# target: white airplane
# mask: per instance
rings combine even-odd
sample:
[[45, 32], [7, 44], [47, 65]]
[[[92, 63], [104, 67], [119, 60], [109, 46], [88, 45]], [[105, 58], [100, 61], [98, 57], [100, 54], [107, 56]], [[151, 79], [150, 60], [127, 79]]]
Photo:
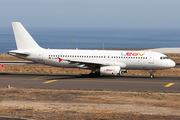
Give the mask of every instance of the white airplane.
[[13, 29], [15, 37], [17, 48], [17, 50], [14, 50], [7, 52], [11, 55], [28, 60], [43, 64], [60, 67], [69, 68], [77, 68], [88, 69], [92, 70], [88, 77], [93, 77], [101, 75], [99, 74], [106, 75], [113, 75], [111, 76], [121, 75], [121, 73], [125, 73], [129, 71], [128, 70], [132, 69], [141, 70], [150, 70], [150, 78], [153, 78], [153, 70], [167, 69], [175, 66], [175, 62], [171, 60], [165, 55], [161, 53], [149, 51], [127, 51], [105, 50], [81, 50], [75, 49], [77, 50], [67, 49], [45, 49], [40, 47], [26, 30], [22, 25], [21, 23], [17, 22], [12, 22]]

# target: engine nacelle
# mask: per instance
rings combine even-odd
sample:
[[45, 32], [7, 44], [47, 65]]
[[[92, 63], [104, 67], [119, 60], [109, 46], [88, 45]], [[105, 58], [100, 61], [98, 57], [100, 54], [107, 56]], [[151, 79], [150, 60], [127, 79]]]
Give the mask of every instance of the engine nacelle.
[[120, 75], [121, 74], [121, 70], [120, 66], [103, 66], [105, 67], [100, 67], [100, 73], [104, 75], [115, 75], [113, 76]]

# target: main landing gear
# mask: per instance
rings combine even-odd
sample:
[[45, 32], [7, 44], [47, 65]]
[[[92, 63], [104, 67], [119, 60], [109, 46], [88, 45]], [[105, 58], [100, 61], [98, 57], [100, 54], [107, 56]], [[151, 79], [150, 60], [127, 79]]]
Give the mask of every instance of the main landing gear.
[[99, 77], [100, 76], [100, 72], [96, 72], [94, 73], [93, 69], [90, 74], [89, 72], [89, 76], [90, 78]]
[[89, 73], [89, 77], [91, 78], [95, 77], [94, 73]]
[[154, 71], [150, 70], [150, 77], [151, 79], [154, 78], [153, 72]]

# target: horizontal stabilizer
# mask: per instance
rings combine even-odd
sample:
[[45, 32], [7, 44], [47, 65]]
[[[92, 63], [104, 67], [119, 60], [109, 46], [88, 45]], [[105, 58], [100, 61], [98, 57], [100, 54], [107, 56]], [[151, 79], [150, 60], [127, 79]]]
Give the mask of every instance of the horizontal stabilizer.
[[30, 53], [22, 51], [16, 50], [11, 50], [13, 51], [9, 51], [8, 54], [13, 55], [28, 56], [30, 55]]

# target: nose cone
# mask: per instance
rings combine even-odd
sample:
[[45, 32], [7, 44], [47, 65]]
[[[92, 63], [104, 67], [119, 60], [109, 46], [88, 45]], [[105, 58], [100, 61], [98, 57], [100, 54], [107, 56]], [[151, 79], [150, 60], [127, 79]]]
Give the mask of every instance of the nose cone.
[[177, 64], [175, 62], [171, 60], [168, 64], [168, 68], [169, 66], [170, 68], [175, 66]]

